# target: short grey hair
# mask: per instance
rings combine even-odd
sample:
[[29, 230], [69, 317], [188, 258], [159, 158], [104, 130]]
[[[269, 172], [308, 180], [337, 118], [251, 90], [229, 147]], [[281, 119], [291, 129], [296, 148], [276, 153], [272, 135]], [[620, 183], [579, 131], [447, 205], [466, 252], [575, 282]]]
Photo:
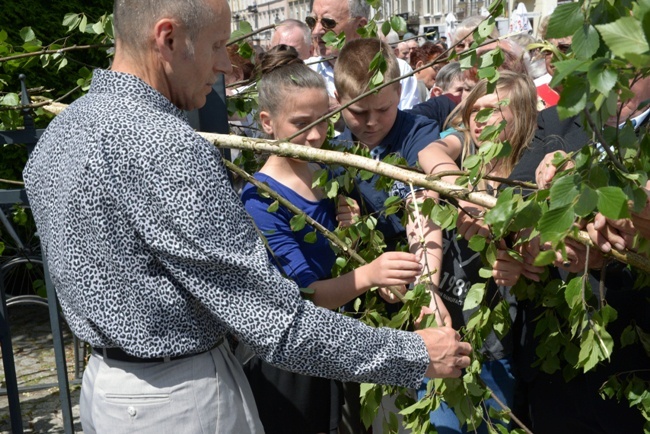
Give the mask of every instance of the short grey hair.
[[351, 18], [363, 17], [368, 19], [370, 14], [370, 7], [369, 3], [365, 0], [348, 0], [349, 10]]
[[[479, 24], [487, 18], [480, 15], [474, 15], [466, 18], [458, 24], [458, 26], [454, 29], [452, 41], [452, 45], [458, 42], [461, 38], [457, 38], [460, 35], [464, 36], [472, 33]], [[489, 36], [492, 39], [498, 39], [500, 35], [497, 26], [495, 26], [492, 32]]]
[[436, 86], [441, 88], [444, 93], [448, 91], [450, 86], [454, 80], [458, 79], [462, 79], [462, 73], [461, 69], [460, 62], [450, 62], [442, 67], [438, 72], [436, 76], [435, 83]]
[[216, 18], [213, 9], [208, 6], [204, 0], [114, 0], [114, 28], [115, 38], [130, 48], [138, 50], [146, 47], [148, 33], [156, 22], [163, 18], [177, 18], [187, 30], [190, 42], [194, 42], [202, 29]]
[[289, 18], [284, 20], [276, 25], [276, 31], [281, 31], [281, 26], [288, 30], [296, 28], [301, 30], [303, 34], [305, 44], [310, 46], [311, 42], [311, 31], [308, 26], [304, 22], [294, 19]]

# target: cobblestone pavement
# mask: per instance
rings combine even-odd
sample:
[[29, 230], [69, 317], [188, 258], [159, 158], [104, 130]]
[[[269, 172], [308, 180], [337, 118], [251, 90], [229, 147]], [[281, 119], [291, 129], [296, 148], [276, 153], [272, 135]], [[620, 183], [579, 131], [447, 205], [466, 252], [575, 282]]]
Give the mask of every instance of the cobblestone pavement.
[[[22, 391], [19, 396], [23, 423], [23, 433], [64, 433], [59, 392], [57, 382], [52, 338], [47, 308], [33, 305], [16, 305], [9, 308], [9, 316], [18, 384], [19, 388], [29, 388], [42, 385], [51, 385], [52, 387], [35, 390], [30, 389]], [[0, 362], [0, 386], [2, 390], [0, 397], [0, 433], [12, 433], [11, 429], [4, 370]], [[63, 325], [69, 381], [74, 380], [74, 352], [71, 334], [65, 325]], [[80, 385], [71, 384], [71, 401], [73, 405], [74, 430], [78, 433], [82, 432], [79, 420], [79, 410], [78, 406], [80, 389]]]

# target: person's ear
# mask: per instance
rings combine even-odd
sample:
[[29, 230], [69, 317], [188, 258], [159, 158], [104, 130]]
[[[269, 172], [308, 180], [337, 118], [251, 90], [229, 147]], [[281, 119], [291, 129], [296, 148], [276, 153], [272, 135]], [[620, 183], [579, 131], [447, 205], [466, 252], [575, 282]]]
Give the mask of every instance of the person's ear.
[[358, 28], [361, 28], [367, 25], [368, 23], [368, 19], [365, 17], [360, 17], [358, 23]]
[[341, 104], [341, 100], [339, 96], [338, 91], [335, 90], [334, 92], [334, 96], [338, 103]]
[[422, 61], [418, 61], [417, 63], [416, 61], [415, 69], [417, 69], [423, 66], [424, 64], [424, 62]]
[[273, 125], [273, 121], [270, 114], [266, 111], [262, 111], [259, 113], [260, 121], [261, 125], [264, 132], [269, 135], [272, 136], [274, 135]]
[[431, 90], [431, 95], [436, 97], [442, 95], [443, 93], [443, 92], [442, 88], [436, 85], [435, 84]]
[[170, 59], [175, 49], [177, 49], [178, 39], [178, 32], [177, 23], [168, 18], [164, 18], [155, 23], [154, 30], [154, 43], [157, 50], [165, 59]]

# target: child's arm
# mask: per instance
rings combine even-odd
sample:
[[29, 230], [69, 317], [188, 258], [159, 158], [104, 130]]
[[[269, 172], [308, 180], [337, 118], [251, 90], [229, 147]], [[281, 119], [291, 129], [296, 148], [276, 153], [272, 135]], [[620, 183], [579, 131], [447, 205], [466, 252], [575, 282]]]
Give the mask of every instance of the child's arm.
[[418, 283], [426, 283], [432, 294], [432, 300], [429, 306], [430, 312], [435, 314], [438, 325], [451, 326], [451, 318], [442, 300], [437, 293], [440, 280], [440, 272], [442, 265], [442, 231], [431, 219], [421, 215], [413, 209], [413, 200], [417, 200], [418, 206], [427, 198], [437, 199], [437, 193], [427, 190], [415, 191], [415, 199], [412, 195], [407, 198], [408, 219], [406, 229], [409, 245], [409, 250], [417, 255], [422, 257], [423, 271], [418, 277]]
[[373, 287], [381, 287], [405, 285], [412, 283], [421, 272], [422, 268], [414, 254], [403, 252], [386, 252], [373, 261], [339, 277], [317, 281], [312, 283], [309, 288], [314, 290], [311, 300], [319, 306], [331, 309], [335, 309], [357, 297]]
[[[455, 161], [460, 157], [462, 150], [462, 144], [459, 138], [454, 135], [449, 135], [442, 139], [436, 140], [418, 153], [418, 162], [426, 174], [434, 174], [447, 171], [459, 170], [458, 166]], [[453, 182], [456, 177], [451, 177], [447, 182]]]

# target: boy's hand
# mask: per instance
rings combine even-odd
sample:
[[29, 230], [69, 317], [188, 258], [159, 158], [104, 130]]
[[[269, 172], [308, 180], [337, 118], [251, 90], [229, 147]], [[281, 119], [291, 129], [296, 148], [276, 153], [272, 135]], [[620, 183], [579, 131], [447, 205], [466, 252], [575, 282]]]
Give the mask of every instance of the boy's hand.
[[355, 200], [342, 195], [337, 196], [337, 203], [336, 218], [339, 223], [339, 226], [343, 228], [349, 227], [358, 221], [361, 215], [360, 208]]

